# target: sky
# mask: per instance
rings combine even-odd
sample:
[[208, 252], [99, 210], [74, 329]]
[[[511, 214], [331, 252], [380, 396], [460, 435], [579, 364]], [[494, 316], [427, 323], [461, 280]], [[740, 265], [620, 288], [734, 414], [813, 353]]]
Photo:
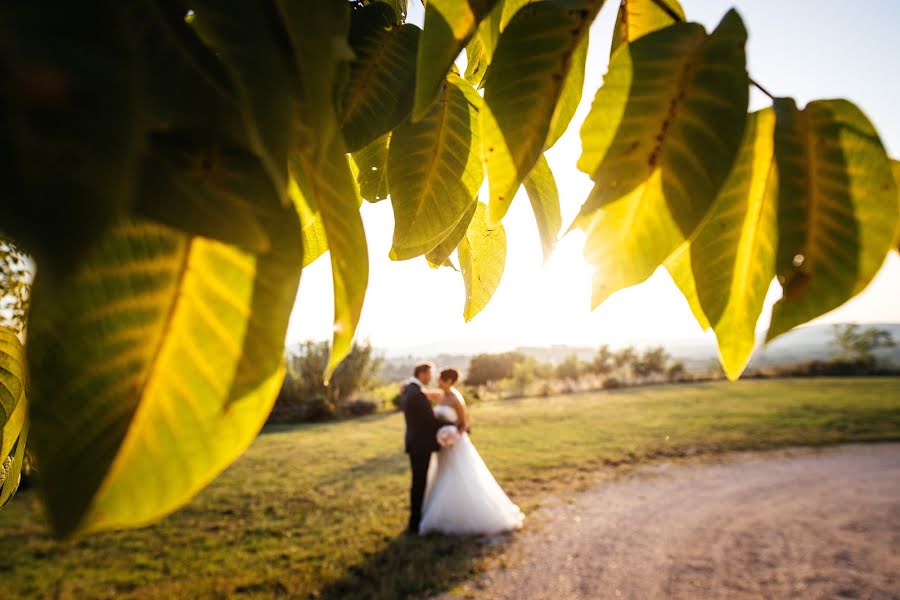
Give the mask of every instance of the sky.
[[[562, 238], [552, 258], [544, 265], [536, 224], [525, 191], [521, 188], [504, 220], [509, 248], [503, 280], [490, 304], [468, 324], [462, 319], [465, 292], [461, 275], [448, 268], [430, 269], [423, 258], [397, 262], [389, 260], [394, 218], [388, 201], [362, 206], [370, 259], [369, 288], [356, 336], [388, 351], [420, 348], [480, 351], [502, 350], [518, 346], [563, 344], [581, 346], [701, 339], [705, 337], [671, 279], [662, 267], [643, 284], [618, 292], [594, 311], [590, 310], [591, 269], [582, 258], [583, 235], [576, 231]], [[688, 18], [712, 29], [732, 6], [739, 11], [749, 31], [748, 68], [750, 75], [776, 96], [793, 96], [800, 106], [814, 99], [846, 98], [856, 103], [875, 124], [890, 155], [900, 157], [900, 79], [898, 75], [900, 3], [895, 0], [729, 0], [680, 0]], [[592, 182], [574, 166], [581, 152], [579, 129], [607, 69], [610, 40], [618, 2], [608, 0], [592, 27], [582, 103], [568, 131], [546, 155], [559, 187], [564, 231], [587, 196]], [[326, 255], [304, 270], [287, 337], [288, 343], [331, 337], [333, 308], [330, 262]], [[866, 291], [816, 322], [900, 322], [900, 258], [893, 252]], [[773, 283], [758, 328], [765, 330], [772, 305], [780, 295], [780, 288]], [[410, 21], [422, 26], [422, 8], [410, 0]], [[754, 90], [751, 94], [751, 110], [769, 105], [768, 99]], [[419, 287], [419, 293], [409, 293], [410, 282]]]

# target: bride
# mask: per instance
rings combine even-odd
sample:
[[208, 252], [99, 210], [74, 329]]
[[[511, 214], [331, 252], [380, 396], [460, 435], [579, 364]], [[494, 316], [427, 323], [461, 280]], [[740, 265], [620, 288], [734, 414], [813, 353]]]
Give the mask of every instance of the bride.
[[439, 385], [442, 391], [428, 391], [429, 398], [437, 402], [434, 412], [439, 421], [456, 425], [460, 435], [458, 441], [432, 456], [420, 530], [422, 534], [430, 532], [440, 532], [448, 534], [492, 534], [520, 527], [524, 519], [524, 514], [507, 496], [493, 477], [468, 436], [469, 414], [463, 397], [453, 386], [459, 378], [459, 372], [455, 369], [446, 369], [440, 372]]

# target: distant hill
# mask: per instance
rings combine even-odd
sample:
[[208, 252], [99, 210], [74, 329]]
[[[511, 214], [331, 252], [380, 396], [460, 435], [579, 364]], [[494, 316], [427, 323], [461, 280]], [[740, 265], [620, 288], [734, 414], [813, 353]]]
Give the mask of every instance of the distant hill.
[[[459, 352], [460, 343], [437, 343], [385, 352], [383, 375], [388, 380], [398, 380], [409, 376], [415, 363], [428, 359], [439, 366], [454, 366], [464, 371], [472, 355], [488, 352], [518, 351], [539, 361], [557, 364], [573, 353], [583, 360], [592, 358], [601, 342], [595, 347], [576, 347], [564, 345], [511, 347], [501, 343], [487, 344], [472, 352]], [[832, 344], [833, 334], [833, 324], [805, 326], [786, 334], [767, 345], [763, 344], [764, 337], [759, 339], [758, 346], [750, 363], [749, 368], [767, 368], [790, 365], [812, 360], [825, 360], [833, 357], [836, 351]], [[706, 339], [678, 340], [656, 344], [645, 342], [633, 344], [639, 349], [662, 344], [675, 359], [682, 361], [689, 370], [705, 370], [716, 366], [718, 355], [714, 337], [710, 336]], [[895, 348], [879, 351], [880, 358], [900, 364], [900, 323], [861, 324], [864, 328], [873, 327], [889, 331], [898, 344]], [[610, 346], [615, 349], [625, 346], [620, 344]]]

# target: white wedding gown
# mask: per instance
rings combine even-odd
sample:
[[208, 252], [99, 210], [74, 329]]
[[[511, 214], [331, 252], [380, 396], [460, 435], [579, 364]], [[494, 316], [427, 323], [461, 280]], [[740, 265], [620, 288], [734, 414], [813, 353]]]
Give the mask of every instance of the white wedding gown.
[[[523, 524], [524, 514], [507, 496], [492, 475], [467, 435], [463, 434], [457, 443], [432, 455], [420, 529], [420, 533], [439, 532], [447, 534], [492, 534], [518, 528]], [[436, 416], [443, 421], [457, 422], [457, 412], [450, 406], [439, 405], [435, 409]]]

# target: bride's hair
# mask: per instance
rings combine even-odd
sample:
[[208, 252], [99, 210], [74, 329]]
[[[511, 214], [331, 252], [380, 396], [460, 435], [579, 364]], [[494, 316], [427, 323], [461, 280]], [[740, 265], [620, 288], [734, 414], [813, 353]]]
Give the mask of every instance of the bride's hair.
[[440, 380], [447, 381], [451, 384], [453, 384], [457, 382], [460, 376], [458, 369], [454, 368], [446, 368], [441, 371], [439, 375]]

